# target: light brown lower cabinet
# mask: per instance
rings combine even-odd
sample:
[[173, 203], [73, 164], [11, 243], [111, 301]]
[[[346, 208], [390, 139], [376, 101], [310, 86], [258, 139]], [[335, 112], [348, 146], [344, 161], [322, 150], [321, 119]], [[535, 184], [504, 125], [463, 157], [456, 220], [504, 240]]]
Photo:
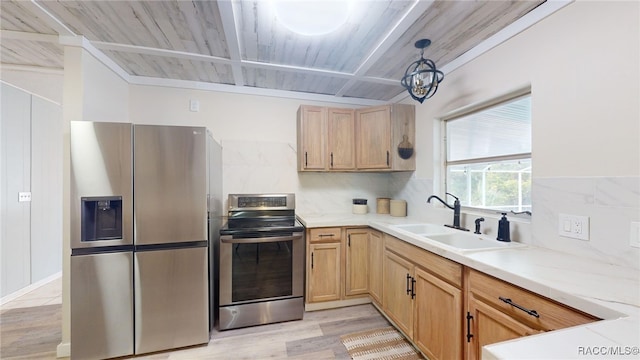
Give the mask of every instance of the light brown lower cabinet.
[[420, 268], [416, 268], [415, 275], [415, 313], [413, 341], [425, 354], [430, 359], [461, 359], [463, 354], [463, 344], [460, 337], [463, 333], [462, 322], [463, 294], [462, 290], [444, 281], [430, 273]]
[[464, 266], [391, 236], [369, 228], [335, 228], [307, 229], [307, 303], [334, 301], [370, 296], [390, 320], [430, 359], [459, 359], [472, 360], [481, 359], [482, 346], [539, 333], [584, 324], [598, 320], [597, 318], [483, 273]]
[[384, 244], [382, 233], [376, 230], [370, 229], [369, 234], [369, 294], [374, 301], [379, 305], [382, 305], [383, 277]]
[[369, 294], [369, 227], [350, 228], [332, 227], [314, 228], [307, 229], [307, 264], [306, 269], [307, 273], [306, 296], [305, 302], [309, 304], [323, 302], [367, 298]]
[[467, 268], [466, 273], [467, 305], [465, 342], [466, 340], [466, 360], [480, 359], [483, 346], [516, 338], [588, 323], [599, 319], [566, 306], [480, 272]]
[[426, 355], [431, 359], [461, 359], [463, 354], [462, 327], [463, 293], [461, 289], [462, 281], [462, 266], [454, 262], [421, 249], [388, 235], [384, 235], [385, 240], [383, 298], [383, 308], [386, 314], [405, 335]]
[[367, 295], [369, 292], [369, 232], [368, 228], [358, 228], [354, 229], [346, 229], [346, 237], [345, 272], [345, 297], [360, 295]]
[[325, 243], [309, 244], [309, 251], [307, 257], [308, 268], [307, 277], [307, 302], [317, 302], [339, 300], [341, 297], [341, 242], [331, 242]]
[[481, 300], [475, 299], [472, 296], [469, 300], [469, 311], [467, 315], [469, 330], [467, 334], [467, 359], [481, 359], [481, 348], [486, 345], [534, 334], [541, 332], [529, 327], [501, 312]]
[[413, 320], [414, 316], [413, 305], [413, 299], [411, 295], [411, 281], [414, 271], [414, 264], [402, 257], [392, 252], [387, 250], [384, 256], [383, 308], [386, 314], [404, 334], [411, 338], [413, 334]]

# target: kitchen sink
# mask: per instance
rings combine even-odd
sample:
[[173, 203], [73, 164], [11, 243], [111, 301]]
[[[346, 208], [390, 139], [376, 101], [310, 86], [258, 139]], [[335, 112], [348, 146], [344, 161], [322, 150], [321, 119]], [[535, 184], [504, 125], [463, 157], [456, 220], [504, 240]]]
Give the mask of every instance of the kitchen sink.
[[391, 226], [392, 228], [410, 233], [421, 236], [426, 236], [440, 234], [448, 234], [453, 232], [458, 231], [441, 225], [428, 223], [420, 223], [416, 224], [411, 224], [395, 225]]
[[459, 233], [454, 233], [435, 235], [429, 235], [424, 237], [460, 251], [470, 251], [491, 250], [512, 248], [523, 247], [527, 245], [515, 242], [503, 242], [484, 236], [467, 233], [457, 232]]
[[417, 236], [426, 240], [431, 240], [460, 252], [466, 252], [488, 250], [504, 249], [522, 247], [527, 245], [515, 242], [503, 242], [487, 236], [479, 235], [450, 228], [443, 225], [428, 223], [418, 223], [412, 224], [392, 225], [391, 228]]

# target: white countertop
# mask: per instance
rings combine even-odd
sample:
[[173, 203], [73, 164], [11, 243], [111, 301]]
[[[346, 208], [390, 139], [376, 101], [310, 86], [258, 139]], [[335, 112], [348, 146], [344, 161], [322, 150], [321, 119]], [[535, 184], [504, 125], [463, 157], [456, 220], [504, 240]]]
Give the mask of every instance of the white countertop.
[[623, 358], [640, 359], [640, 270], [595, 261], [543, 248], [528, 246], [519, 248], [460, 252], [436, 242], [395, 228], [392, 225], [425, 223], [422, 219], [375, 214], [357, 215], [346, 213], [342, 214], [298, 214], [299, 219], [306, 227], [349, 226], [368, 226], [387, 233], [419, 247], [567, 305], [604, 319], [594, 323], [517, 339], [483, 347], [483, 359], [600, 359]]

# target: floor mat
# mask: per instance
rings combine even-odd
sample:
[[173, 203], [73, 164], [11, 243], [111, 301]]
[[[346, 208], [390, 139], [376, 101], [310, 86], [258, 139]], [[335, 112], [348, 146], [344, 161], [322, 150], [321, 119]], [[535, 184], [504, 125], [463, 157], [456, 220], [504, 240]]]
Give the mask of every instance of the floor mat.
[[404, 337], [399, 331], [392, 327], [387, 327], [379, 329], [370, 330], [342, 336], [341, 340], [353, 360], [370, 360], [374, 359], [379, 360], [405, 360], [424, 359]]

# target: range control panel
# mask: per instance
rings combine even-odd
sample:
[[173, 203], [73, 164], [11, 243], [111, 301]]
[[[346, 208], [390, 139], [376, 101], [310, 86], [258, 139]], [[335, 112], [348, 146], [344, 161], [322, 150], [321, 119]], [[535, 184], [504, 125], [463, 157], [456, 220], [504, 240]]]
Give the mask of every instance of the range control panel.
[[230, 211], [241, 210], [249, 210], [258, 209], [263, 210], [267, 209], [274, 210], [290, 210], [295, 209], [295, 194], [230, 194], [228, 205]]
[[238, 200], [238, 207], [244, 208], [267, 207], [286, 207], [287, 203], [286, 202], [286, 197], [240, 197]]

